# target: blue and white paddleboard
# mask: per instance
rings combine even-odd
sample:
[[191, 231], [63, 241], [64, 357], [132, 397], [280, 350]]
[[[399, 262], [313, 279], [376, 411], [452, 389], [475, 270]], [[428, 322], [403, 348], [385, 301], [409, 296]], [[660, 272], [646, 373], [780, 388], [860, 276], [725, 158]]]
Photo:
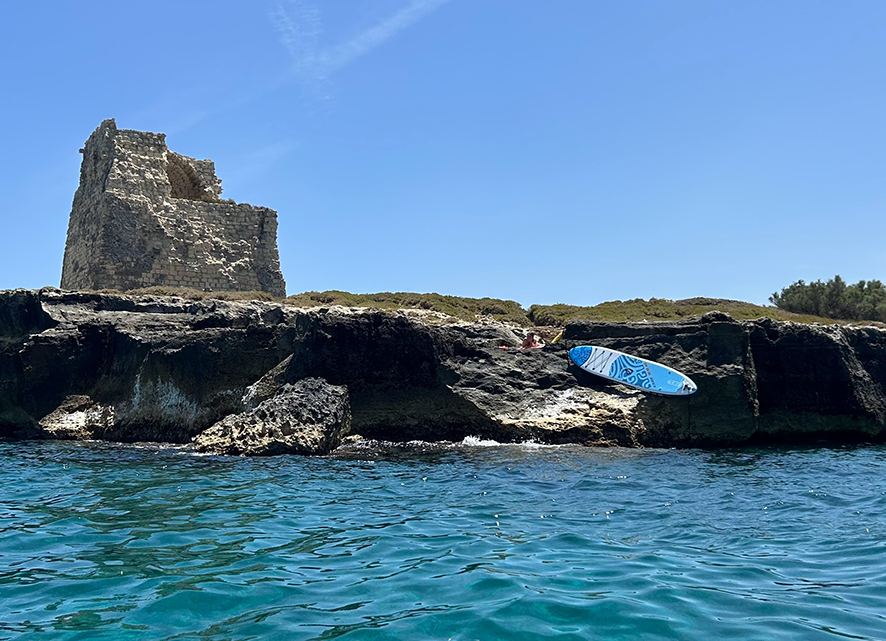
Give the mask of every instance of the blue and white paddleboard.
[[698, 387], [690, 378], [671, 368], [655, 362], [631, 356], [615, 350], [596, 346], [576, 346], [569, 351], [569, 356], [574, 363], [587, 372], [642, 390], [660, 394], [680, 396], [695, 393]]

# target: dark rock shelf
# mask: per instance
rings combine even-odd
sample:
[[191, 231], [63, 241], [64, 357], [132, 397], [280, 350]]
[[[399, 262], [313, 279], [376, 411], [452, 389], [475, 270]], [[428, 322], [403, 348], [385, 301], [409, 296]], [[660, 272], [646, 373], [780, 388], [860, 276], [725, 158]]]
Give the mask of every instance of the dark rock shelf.
[[[521, 331], [500, 323], [442, 322], [438, 316], [335, 307], [306, 309], [262, 302], [189, 301], [175, 298], [113, 295], [47, 289], [0, 291], [0, 438], [91, 438], [118, 441], [188, 442], [224, 420], [228, 436], [258, 423], [266, 436], [283, 425], [287, 435], [303, 430], [317, 446], [313, 449], [279, 438], [264, 451], [326, 452], [349, 431], [362, 437], [390, 441], [451, 441], [470, 436], [506, 441], [661, 447], [732, 446], [759, 442], [883, 441], [886, 422], [886, 331], [877, 328], [801, 324], [764, 319], [740, 322], [719, 311], [688, 321], [660, 323], [576, 323], [566, 326], [561, 342], [533, 350], [519, 350]], [[590, 343], [616, 349], [672, 366], [693, 378], [700, 391], [691, 397], [658, 397], [604, 381], [571, 365], [566, 352], [574, 345]], [[315, 419], [323, 434], [310, 430], [298, 405], [315, 407], [311, 389], [328, 396], [331, 385], [343, 387], [340, 409]], [[248, 452], [233, 445], [216, 442], [215, 451]], [[296, 385], [307, 379], [323, 379], [315, 385]], [[221, 433], [222, 425], [201, 438]]]

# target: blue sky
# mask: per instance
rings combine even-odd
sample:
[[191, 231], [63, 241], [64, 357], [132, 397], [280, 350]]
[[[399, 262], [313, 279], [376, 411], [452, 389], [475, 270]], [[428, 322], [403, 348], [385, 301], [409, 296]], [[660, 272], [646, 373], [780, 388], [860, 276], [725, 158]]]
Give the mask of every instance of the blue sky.
[[281, 264], [289, 290], [412, 291], [514, 299], [523, 304], [593, 304], [612, 299], [714, 296], [765, 303], [770, 293], [798, 279], [886, 279], [886, 3], [881, 0], [552, 0], [305, 0], [90, 2], [6, 3], [0, 53], [5, 153], [0, 154], [3, 198], [0, 213], [0, 288], [58, 285], [70, 206], [79, 176], [79, 148], [103, 118], [115, 117], [120, 128], [165, 132], [171, 150], [214, 161], [227, 197], [278, 210]]

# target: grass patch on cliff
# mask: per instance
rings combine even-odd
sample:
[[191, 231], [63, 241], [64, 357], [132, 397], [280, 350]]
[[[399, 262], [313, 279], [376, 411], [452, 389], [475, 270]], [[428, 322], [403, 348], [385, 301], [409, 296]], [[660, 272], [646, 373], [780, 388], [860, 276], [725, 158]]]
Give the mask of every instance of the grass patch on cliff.
[[487, 298], [469, 298], [443, 295], [432, 293], [385, 292], [369, 294], [356, 294], [333, 290], [321, 292], [307, 292], [287, 297], [286, 303], [302, 307], [310, 307], [334, 305], [350, 307], [365, 307], [384, 310], [419, 309], [443, 313], [462, 320], [475, 321], [479, 318], [487, 318], [528, 327], [532, 324], [523, 308], [515, 301]]
[[[336, 305], [386, 310], [415, 309], [443, 313], [461, 320], [472, 321], [485, 318], [512, 323], [523, 327], [536, 326], [562, 327], [572, 321], [641, 322], [672, 321], [698, 317], [710, 311], [724, 311], [738, 320], [749, 320], [763, 317], [803, 323], [845, 324], [854, 322], [793, 313], [775, 308], [735, 300], [700, 297], [681, 300], [659, 299], [655, 298], [609, 301], [593, 306], [577, 306], [564, 304], [546, 305], [532, 305], [528, 311], [515, 301], [487, 298], [472, 298], [442, 295], [434, 293], [386, 292], [367, 294], [356, 294], [335, 290], [320, 292], [312, 291], [281, 298], [259, 291], [235, 291], [209, 292], [179, 287], [156, 286], [124, 292], [129, 295], [174, 296], [190, 300], [262, 301], [283, 303], [301, 307], [318, 307]], [[121, 294], [115, 290], [102, 290], [102, 293]], [[872, 325], [885, 326], [877, 322], [864, 322]]]
[[611, 301], [588, 307], [560, 304], [544, 306], [532, 304], [527, 315], [535, 325], [551, 325], [562, 326], [571, 321], [585, 320], [589, 321], [634, 322], [674, 321], [701, 316], [710, 311], [724, 311], [738, 320], [748, 320], [764, 317], [782, 320], [806, 323], [818, 322], [825, 323], [834, 323], [835, 321], [814, 316], [794, 314], [777, 309], [740, 301], [699, 297], [675, 301], [667, 299], [635, 299], [624, 301]]

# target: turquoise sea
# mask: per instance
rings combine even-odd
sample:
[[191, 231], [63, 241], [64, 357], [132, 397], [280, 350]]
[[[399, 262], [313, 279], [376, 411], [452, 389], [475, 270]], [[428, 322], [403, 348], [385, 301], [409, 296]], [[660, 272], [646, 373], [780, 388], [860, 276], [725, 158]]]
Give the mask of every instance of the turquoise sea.
[[451, 446], [416, 444], [357, 448], [330, 457], [246, 459], [195, 455], [188, 448], [63, 442], [0, 442], [0, 639], [174, 639], [178, 640], [307, 639], [680, 639], [805, 640], [886, 638], [886, 446], [719, 450], [638, 450], [493, 444], [471, 440]]

